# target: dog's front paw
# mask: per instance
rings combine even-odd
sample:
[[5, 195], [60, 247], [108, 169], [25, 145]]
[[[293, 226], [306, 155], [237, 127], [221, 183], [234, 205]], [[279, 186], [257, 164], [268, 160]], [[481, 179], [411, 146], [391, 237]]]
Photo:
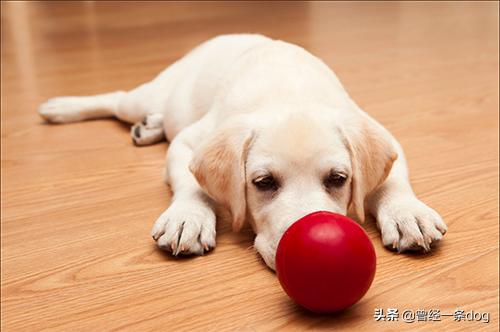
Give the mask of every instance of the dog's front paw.
[[215, 228], [216, 218], [215, 214], [211, 208], [197, 201], [183, 200], [185, 201], [174, 201], [168, 209], [162, 213], [155, 223], [151, 232], [152, 237], [157, 241], [157, 245], [162, 249], [172, 252], [173, 255], [184, 254], [196, 254], [200, 255], [209, 250], [215, 247]]
[[399, 252], [410, 250], [422, 250], [426, 252], [430, 250], [431, 244], [438, 242], [447, 231], [447, 227], [438, 213], [413, 196], [405, 196], [396, 199], [392, 199], [387, 201], [381, 205], [376, 216], [377, 220], [377, 224], [381, 232], [382, 240], [384, 245]]

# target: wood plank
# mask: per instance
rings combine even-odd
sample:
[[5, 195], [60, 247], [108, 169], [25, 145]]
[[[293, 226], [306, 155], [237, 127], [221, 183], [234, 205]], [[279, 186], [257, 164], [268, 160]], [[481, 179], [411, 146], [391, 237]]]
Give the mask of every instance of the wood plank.
[[[123, 2], [119, 3], [45, 2], [2, 2], [2, 213], [1, 330], [212, 330], [216, 331], [333, 330], [498, 330], [498, 220], [498, 2], [388, 3], [209, 3]], [[378, 261], [376, 279], [363, 301], [344, 313], [322, 316], [311, 314], [295, 306], [282, 291], [274, 274], [264, 266], [252, 247], [253, 235], [247, 227], [240, 234], [232, 233], [226, 217], [220, 218], [216, 250], [202, 257], [175, 259], [156, 249], [148, 233], [154, 221], [169, 203], [171, 193], [160, 180], [167, 143], [137, 149], [131, 143], [127, 126], [111, 120], [93, 121], [62, 126], [47, 126], [37, 117], [36, 107], [47, 98], [59, 95], [83, 95], [130, 88], [147, 81], [198, 43], [216, 35], [231, 32], [258, 32], [303, 45], [331, 66], [357, 102], [392, 131], [405, 148], [416, 194], [442, 214], [450, 228], [439, 248], [427, 255], [397, 255], [383, 248], [373, 221], [364, 226], [376, 247]], [[456, 309], [490, 312], [490, 323], [453, 321], [453, 317], [443, 317], [441, 322], [375, 322], [374, 308], [437, 309], [450, 314]]]

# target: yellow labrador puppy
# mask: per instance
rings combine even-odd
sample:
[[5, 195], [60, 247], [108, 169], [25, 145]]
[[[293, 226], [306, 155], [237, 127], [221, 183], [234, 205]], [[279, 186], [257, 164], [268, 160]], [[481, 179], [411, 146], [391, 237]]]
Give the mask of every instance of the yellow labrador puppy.
[[269, 267], [274, 269], [276, 248], [282, 234], [297, 219], [313, 211], [325, 210], [343, 214], [350, 212], [362, 223], [367, 212], [375, 215], [384, 245], [399, 251], [416, 249], [429, 250], [431, 244], [441, 239], [447, 228], [439, 215], [415, 196], [409, 182], [406, 163], [401, 147], [388, 131], [362, 111], [351, 99], [333, 72], [319, 59], [296, 45], [258, 35], [238, 34], [220, 36], [203, 43], [164, 71], [152, 81], [126, 93], [122, 91], [87, 97], [63, 97], [51, 99], [39, 107], [40, 116], [51, 122], [67, 122], [112, 116], [133, 124], [131, 135], [136, 145], [147, 145], [166, 139], [171, 142], [167, 153], [165, 179], [174, 192], [172, 203], [156, 221], [151, 232], [159, 247], [177, 254], [201, 254], [215, 246], [215, 223], [214, 203], [226, 207], [232, 214], [234, 229], [239, 230], [245, 222], [249, 222], [256, 234], [255, 247]]

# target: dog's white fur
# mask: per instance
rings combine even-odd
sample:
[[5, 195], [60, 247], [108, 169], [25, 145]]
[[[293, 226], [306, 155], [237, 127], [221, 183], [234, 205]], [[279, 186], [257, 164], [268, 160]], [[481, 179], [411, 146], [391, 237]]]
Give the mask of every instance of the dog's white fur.
[[[409, 182], [403, 150], [388, 131], [362, 111], [350, 98], [333, 72], [320, 60], [298, 46], [259, 35], [241, 34], [219, 36], [202, 44], [168, 68], [152, 81], [128, 92], [119, 92], [87, 97], [63, 97], [51, 99], [40, 106], [39, 113], [50, 122], [68, 122], [110, 116], [135, 124], [132, 128], [133, 141], [139, 145], [151, 144], [166, 138], [170, 143], [166, 159], [166, 179], [174, 193], [172, 203], [154, 224], [152, 235], [159, 246], [175, 253], [200, 254], [215, 246], [215, 223], [214, 202], [231, 210], [234, 228], [239, 229], [248, 220], [256, 234], [255, 247], [270, 268], [274, 269], [275, 251], [281, 235], [295, 220], [313, 211], [324, 210], [345, 214], [349, 211], [362, 223], [367, 211], [375, 216], [384, 244], [400, 251], [422, 248], [428, 252], [431, 243], [438, 241], [446, 231], [446, 226], [438, 214], [415, 197]], [[255, 183], [267, 177], [276, 181], [271, 189], [259, 189]], [[346, 178], [345, 184], [329, 185], [325, 180], [331, 174]]]

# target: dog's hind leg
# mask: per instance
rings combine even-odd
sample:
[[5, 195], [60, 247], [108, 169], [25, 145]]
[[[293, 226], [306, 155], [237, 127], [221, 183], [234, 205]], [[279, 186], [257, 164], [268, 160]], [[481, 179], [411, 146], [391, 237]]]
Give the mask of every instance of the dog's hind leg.
[[[165, 135], [163, 118], [166, 112], [167, 101], [178, 79], [187, 67], [182, 65], [182, 61], [178, 61], [170, 66], [151, 81], [141, 85], [129, 91], [119, 91], [91, 96], [76, 97], [72, 96], [59, 97], [50, 99], [39, 107], [38, 112], [46, 121], [53, 123], [66, 123], [100, 118], [113, 117], [133, 125], [131, 132], [132, 139], [136, 145], [149, 145], [165, 140]], [[177, 112], [173, 112], [169, 118], [174, 117]]]
[[42, 104], [38, 110], [39, 114], [47, 121], [53, 123], [66, 123], [100, 118], [115, 117], [122, 121], [129, 123], [135, 123], [131, 130], [131, 134], [133, 141], [136, 145], [150, 145], [164, 140], [165, 136], [163, 126], [163, 113], [160, 107], [156, 106], [164, 104], [165, 96], [154, 91], [155, 87], [150, 83], [146, 83], [128, 92], [120, 91], [92, 96], [75, 97], [71, 96], [53, 98]]
[[[100, 118], [115, 117], [122, 121], [132, 124], [142, 121], [148, 114], [161, 112], [159, 108], [154, 106], [163, 103], [166, 96], [156, 93], [158, 82], [153, 81], [141, 85], [134, 89], [127, 92], [123, 91], [119, 91], [89, 96], [67, 96], [52, 98], [40, 105], [38, 112], [47, 121], [53, 123], [67, 123]], [[157, 112], [153, 111], [157, 108]]]
[[40, 105], [38, 111], [41, 117], [47, 121], [53, 123], [66, 123], [86, 120], [91, 119], [103, 118], [116, 116], [120, 103], [127, 93], [122, 91], [117, 92], [101, 94], [93, 96], [77, 97], [69, 96], [52, 98]]
[[77, 97], [59, 97], [50, 99], [39, 107], [38, 113], [47, 121], [53, 123], [67, 123], [92, 119], [115, 117], [125, 122], [136, 124], [131, 127], [131, 134], [134, 144], [139, 145], [150, 145], [161, 141], [165, 139], [163, 124], [163, 114], [159, 111], [155, 112], [152, 108], [148, 114], [149, 105], [144, 105], [136, 90], [126, 93], [121, 91], [93, 96]]

